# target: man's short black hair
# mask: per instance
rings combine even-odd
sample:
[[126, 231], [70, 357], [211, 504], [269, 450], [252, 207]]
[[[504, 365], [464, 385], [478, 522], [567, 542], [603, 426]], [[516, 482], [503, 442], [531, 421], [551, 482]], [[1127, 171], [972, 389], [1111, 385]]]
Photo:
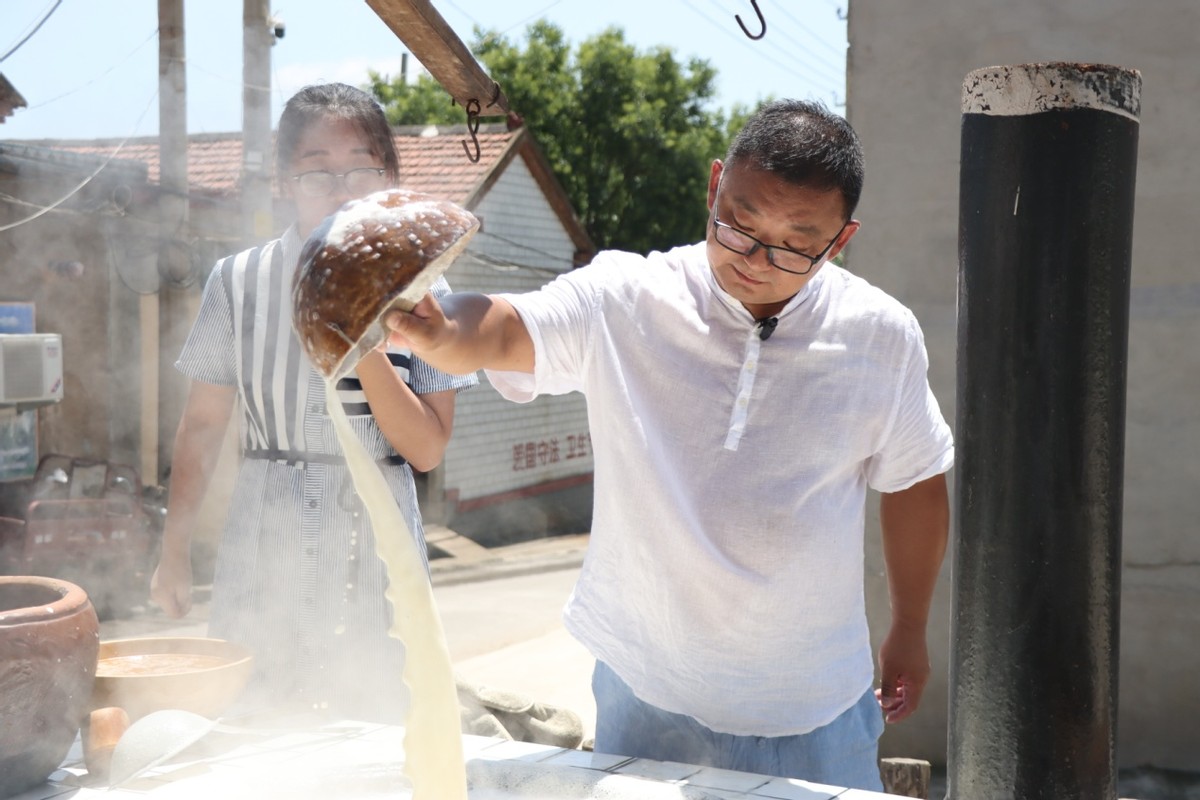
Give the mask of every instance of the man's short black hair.
[[726, 166], [735, 162], [772, 173], [789, 182], [822, 190], [837, 189], [842, 193], [845, 204], [845, 219], [851, 219], [860, 198], [864, 177], [863, 155], [859, 139], [845, 118], [830, 111], [822, 103], [796, 100], [777, 100], [764, 105], [753, 114], [731, 143], [725, 158]]

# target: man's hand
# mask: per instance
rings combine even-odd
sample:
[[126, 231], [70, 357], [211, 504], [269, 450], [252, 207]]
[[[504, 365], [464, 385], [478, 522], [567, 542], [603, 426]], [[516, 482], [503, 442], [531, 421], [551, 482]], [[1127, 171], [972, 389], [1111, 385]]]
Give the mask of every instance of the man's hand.
[[896, 723], [906, 718], [916, 711], [931, 671], [924, 628], [919, 629], [906, 629], [893, 625], [880, 648], [879, 658], [881, 681], [881, 688], [876, 691], [876, 696], [884, 712], [886, 723]]
[[390, 332], [389, 338], [395, 345], [408, 348], [429, 365], [453, 375], [466, 375], [482, 368], [505, 371], [532, 372], [534, 365], [533, 342], [520, 316], [507, 300], [476, 293], [452, 293], [436, 299], [428, 294], [409, 312], [391, 311], [384, 316], [384, 323]]
[[410, 349], [419, 355], [427, 353], [450, 336], [449, 323], [440, 304], [431, 294], [426, 294], [410, 312], [392, 310], [385, 315], [384, 323], [389, 332], [389, 341], [395, 346]]
[[930, 674], [926, 629], [933, 592], [944, 555], [948, 534], [949, 505], [944, 475], [936, 475], [898, 492], [882, 494], [880, 508], [883, 546], [893, 621], [879, 652], [881, 687], [876, 693], [888, 723], [899, 722], [916, 711]]

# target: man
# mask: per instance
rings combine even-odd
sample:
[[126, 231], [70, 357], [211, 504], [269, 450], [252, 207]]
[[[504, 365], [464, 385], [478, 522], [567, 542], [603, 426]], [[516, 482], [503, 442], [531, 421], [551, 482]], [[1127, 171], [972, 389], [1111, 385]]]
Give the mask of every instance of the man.
[[[913, 314], [884, 293], [829, 262], [860, 228], [852, 216], [862, 188], [862, 148], [846, 121], [815, 104], [781, 100], [757, 111], [710, 173], [706, 242], [646, 256], [604, 251], [589, 265], [525, 295], [455, 294], [388, 317], [394, 336], [438, 368], [457, 374], [484, 368], [501, 394], [520, 403], [543, 393], [585, 392], [595, 459], [595, 505], [589, 552], [563, 616], [567, 629], [596, 656], [597, 751], [702, 764], [879, 791], [877, 743], [884, 721], [900, 721], [917, 708], [929, 671], [925, 631], [930, 600], [947, 539], [948, 505], [944, 473], [953, 463], [952, 437], [928, 386], [923, 336]], [[881, 687], [876, 693], [865, 610], [863, 564], [864, 503], [868, 486], [882, 492], [881, 513], [893, 621], [879, 652]]]

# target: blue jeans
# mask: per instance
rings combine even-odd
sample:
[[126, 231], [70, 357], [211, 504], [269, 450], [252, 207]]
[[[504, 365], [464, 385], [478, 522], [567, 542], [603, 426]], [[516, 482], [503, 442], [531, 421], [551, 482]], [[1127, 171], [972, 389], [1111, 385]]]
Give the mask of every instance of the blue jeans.
[[868, 690], [856, 704], [828, 724], [805, 734], [776, 737], [739, 736], [712, 731], [693, 718], [660, 709], [638, 699], [631, 690], [605, 663], [597, 661], [591, 684], [597, 705], [596, 752], [700, 765], [803, 780], [836, 786], [882, 792], [878, 761], [878, 740], [884, 728], [882, 713], [872, 690]]

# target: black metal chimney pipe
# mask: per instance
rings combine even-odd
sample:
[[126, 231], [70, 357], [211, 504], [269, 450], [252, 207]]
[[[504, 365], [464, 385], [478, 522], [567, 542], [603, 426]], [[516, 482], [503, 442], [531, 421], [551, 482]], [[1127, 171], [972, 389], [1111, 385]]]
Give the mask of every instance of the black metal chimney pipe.
[[948, 797], [954, 800], [1102, 800], [1114, 798], [1125, 398], [1132, 226], [1141, 77], [1135, 70], [1087, 64], [1046, 63], [973, 70], [964, 80], [961, 139], [955, 519]]

